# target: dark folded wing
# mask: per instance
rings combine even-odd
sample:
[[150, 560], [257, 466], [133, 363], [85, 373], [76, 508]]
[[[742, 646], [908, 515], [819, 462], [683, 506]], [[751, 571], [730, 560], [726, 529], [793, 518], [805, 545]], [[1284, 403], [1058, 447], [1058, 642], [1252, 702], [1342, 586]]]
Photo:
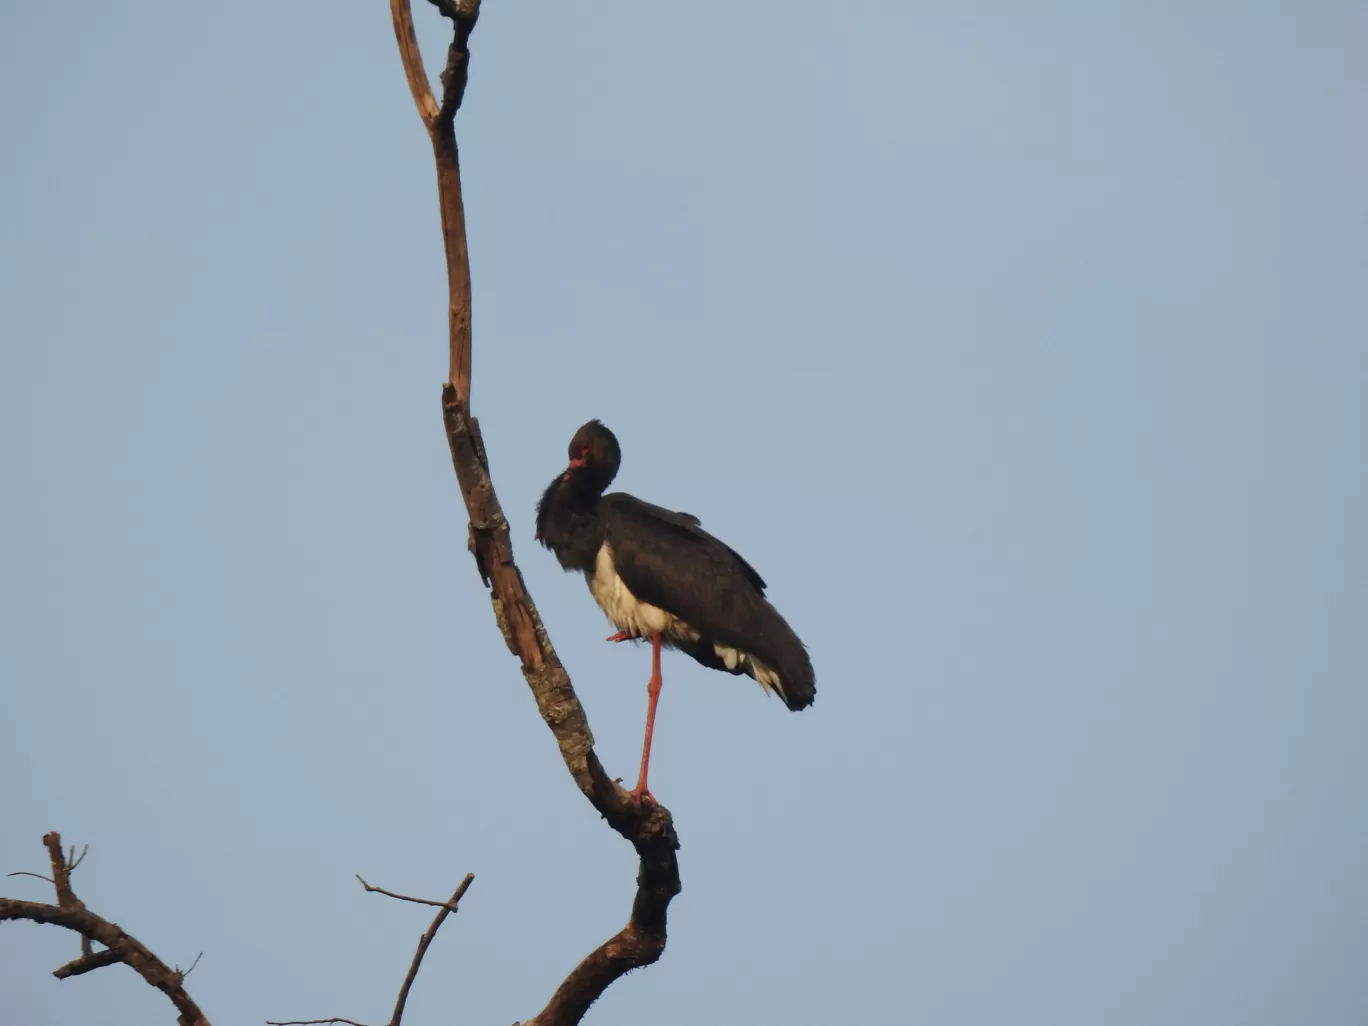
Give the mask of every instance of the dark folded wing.
[[[740, 554], [704, 530], [698, 517], [687, 513], [672, 511], [624, 493], [613, 493], [603, 497], [599, 510], [609, 524], [617, 522], [619, 535], [628, 544], [645, 542], [650, 548], [649, 540], [653, 535], [657, 540], [656, 549], [668, 541], [679, 544], [678, 554], [685, 559], [685, 542], [692, 542], [715, 555], [719, 549], [728, 556], [750, 585], [763, 597], [767, 586], [762, 577]], [[720, 571], [729, 570], [728, 561], [723, 558], [714, 569]], [[653, 601], [642, 594], [645, 601]]]
[[681, 638], [673, 642], [708, 667], [739, 672], [726, 664], [718, 644], [747, 654], [747, 666], [753, 669], [757, 661], [778, 674], [777, 687], [789, 709], [799, 710], [813, 703], [816, 677], [804, 645], [782, 616], [764, 597], [764, 581], [736, 552], [703, 530], [696, 518], [659, 508], [619, 492], [601, 499], [599, 510], [616, 573], [637, 599], [667, 611], [697, 632], [692, 641]]
[[738, 554], [702, 529], [694, 519], [656, 507], [624, 494], [606, 496], [600, 506], [617, 573], [629, 590], [641, 600], [657, 606], [725, 644], [753, 647], [774, 630], [776, 614], [764, 597], [762, 579]]

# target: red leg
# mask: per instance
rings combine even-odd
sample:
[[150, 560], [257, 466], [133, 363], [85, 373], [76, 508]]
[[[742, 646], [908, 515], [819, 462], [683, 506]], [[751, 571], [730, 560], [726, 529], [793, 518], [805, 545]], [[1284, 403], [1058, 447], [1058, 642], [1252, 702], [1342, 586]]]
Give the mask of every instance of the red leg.
[[655, 716], [658, 699], [662, 684], [661, 669], [661, 637], [659, 631], [652, 634], [653, 664], [652, 676], [648, 684], [648, 709], [639, 779], [635, 788], [630, 794], [639, 805], [644, 797], [654, 803], [655, 799], [647, 787], [647, 779]]

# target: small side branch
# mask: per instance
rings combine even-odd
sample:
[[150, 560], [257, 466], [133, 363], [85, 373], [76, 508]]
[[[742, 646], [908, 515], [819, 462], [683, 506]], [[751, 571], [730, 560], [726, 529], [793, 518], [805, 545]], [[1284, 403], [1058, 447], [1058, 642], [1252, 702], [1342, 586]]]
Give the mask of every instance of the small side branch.
[[[143, 944], [116, 925], [89, 911], [75, 895], [70, 879], [71, 872], [86, 854], [75, 856], [74, 847], [69, 855], [63, 853], [59, 833], [52, 832], [44, 836], [43, 842], [48, 851], [53, 873], [52, 880], [58, 901], [55, 905], [0, 897], [0, 921], [22, 920], [65, 927], [82, 937], [82, 956], [58, 968], [53, 975], [60, 979], [80, 975], [119, 962], [128, 965], [150, 985], [166, 994], [178, 1011], [179, 1026], [209, 1026], [208, 1020], [183, 987], [184, 973], [165, 964]], [[91, 941], [103, 945], [105, 950], [92, 952]]]
[[122, 960], [120, 953], [112, 949], [106, 949], [97, 953], [87, 954], [60, 967], [53, 972], [54, 977], [61, 979], [78, 976], [115, 963]]
[[[378, 893], [399, 900], [456, 911], [454, 901], [443, 902], [403, 895], [371, 885], [358, 874], [354, 874], [367, 892]], [[458, 898], [473, 879], [473, 874], [468, 874], [466, 879], [458, 890]]]

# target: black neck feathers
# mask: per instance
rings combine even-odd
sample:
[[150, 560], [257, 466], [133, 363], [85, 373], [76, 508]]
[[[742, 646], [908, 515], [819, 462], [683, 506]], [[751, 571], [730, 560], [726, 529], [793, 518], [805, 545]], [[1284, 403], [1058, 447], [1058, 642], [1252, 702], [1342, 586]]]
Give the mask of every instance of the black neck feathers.
[[591, 573], [604, 538], [604, 528], [597, 509], [600, 497], [617, 474], [621, 459], [620, 448], [614, 434], [596, 419], [582, 426], [575, 434], [568, 447], [569, 463], [566, 469], [553, 480], [544, 492], [537, 508], [537, 539], [544, 546], [554, 552], [563, 568]]
[[597, 511], [599, 494], [585, 491], [577, 480], [567, 475], [559, 476], [547, 487], [537, 507], [537, 541], [553, 552], [564, 569], [591, 572], [604, 537], [604, 528]]

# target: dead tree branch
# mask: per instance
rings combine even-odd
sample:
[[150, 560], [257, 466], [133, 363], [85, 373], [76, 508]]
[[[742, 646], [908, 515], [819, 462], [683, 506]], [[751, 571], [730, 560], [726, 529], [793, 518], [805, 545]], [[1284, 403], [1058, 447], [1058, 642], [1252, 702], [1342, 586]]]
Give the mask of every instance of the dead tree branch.
[[[389, 1026], [400, 1026], [409, 994], [427, 950], [446, 917], [457, 910], [458, 903], [473, 881], [474, 875], [468, 873], [447, 903], [443, 904], [427, 930], [420, 939], [409, 969], [399, 992]], [[400, 899], [412, 901], [416, 899]]]
[[[420, 938], [417, 948], [399, 992], [391, 1018], [385, 1026], [400, 1026], [410, 991], [420, 968], [424, 957], [438, 930], [447, 917], [458, 910], [458, 904], [474, 880], [474, 874], [467, 874], [450, 898], [444, 902], [406, 896], [370, 885], [358, 874], [354, 874], [367, 892], [378, 893], [398, 900], [438, 907], [439, 911], [426, 932]], [[317, 1024], [342, 1023], [351, 1026], [366, 1026], [351, 1019], [332, 1017], [312, 1020], [268, 1021], [266, 1026], [313, 1026]]]
[[666, 907], [680, 888], [677, 859], [678, 842], [669, 811], [658, 805], [637, 805], [607, 773], [596, 756], [586, 715], [514, 562], [509, 526], [495, 492], [478, 423], [470, 414], [471, 306], [470, 271], [454, 119], [464, 96], [469, 64], [468, 39], [478, 16], [480, 0], [431, 0], [453, 24], [453, 38], [443, 76], [442, 103], [435, 102], [415, 39], [409, 0], [390, 0], [396, 35], [410, 91], [433, 144], [449, 290], [449, 376], [442, 395], [444, 422], [456, 474], [469, 517], [469, 546], [484, 584], [490, 588], [495, 619], [510, 650], [518, 659], [543, 719], [554, 735], [571, 778], [613, 829], [633, 844], [640, 858], [637, 892], [627, 926], [588, 955], [568, 976], [547, 1005], [527, 1026], [573, 1026], [611, 983], [629, 971], [656, 961], [666, 945]]
[[403, 65], [418, 112], [430, 136], [436, 158], [439, 204], [448, 271], [449, 311], [449, 379], [468, 408], [471, 376], [471, 306], [470, 273], [454, 120], [464, 95], [469, 65], [468, 40], [479, 16], [480, 0], [432, 0], [433, 4], [453, 23], [453, 38], [442, 75], [443, 99], [440, 106], [434, 99], [415, 36], [409, 0], [391, 0], [391, 12]]
[[[443, 902], [403, 895], [371, 885], [358, 874], [354, 874], [367, 892], [378, 893], [399, 900], [447, 909], [454, 912], [456, 908], [453, 901]], [[457, 893], [462, 895], [469, 882], [473, 880], [473, 874], [469, 874]]]
[[62, 979], [78, 976], [121, 961], [120, 953], [112, 949], [106, 949], [97, 953], [84, 954], [79, 958], [65, 964], [52, 972], [55, 978]]
[[[144, 978], [147, 983], [166, 994], [178, 1011], [179, 1026], [209, 1026], [209, 1022], [183, 987], [184, 973], [169, 967], [140, 942], [116, 925], [89, 911], [76, 896], [70, 882], [71, 872], [85, 856], [64, 855], [58, 832], [50, 832], [42, 838], [52, 865], [52, 880], [57, 897], [56, 905], [0, 897], [0, 921], [21, 920], [61, 926], [81, 935], [81, 957], [54, 970], [54, 976], [65, 980], [121, 961]], [[91, 941], [100, 943], [106, 950], [92, 952]]]

